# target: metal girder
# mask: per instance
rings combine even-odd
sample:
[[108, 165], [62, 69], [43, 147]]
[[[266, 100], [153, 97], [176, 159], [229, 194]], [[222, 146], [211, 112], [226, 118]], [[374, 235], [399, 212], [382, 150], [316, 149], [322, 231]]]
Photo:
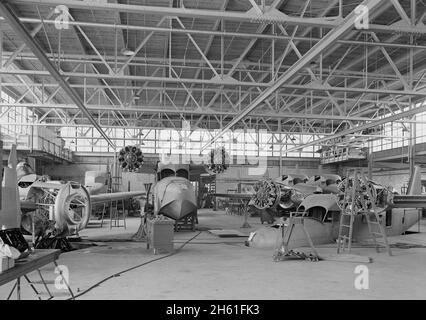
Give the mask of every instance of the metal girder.
[[[264, 39], [289, 40], [292, 38], [282, 35], [276, 35], [260, 33], [251, 33], [224, 31], [212, 31], [193, 29], [184, 29], [149, 26], [129, 25], [79, 21], [68, 21], [69, 25], [72, 26], [89, 27], [101, 29], [115, 29], [142, 31], [170, 33], [185, 34], [193, 34], [210, 36], [215, 35], [213, 36], [235, 37]], [[401, 26], [400, 30], [394, 27], [383, 25], [376, 25], [372, 24], [369, 30], [374, 31], [389, 32], [393, 33], [398, 31], [401, 33], [407, 33], [426, 34], [426, 28], [419, 26]], [[369, 46], [377, 46], [409, 48], [411, 47], [420, 48], [424, 48], [424, 46], [404, 43], [386, 42], [379, 43], [358, 41], [354, 40], [338, 40], [337, 43], [344, 44], [353, 44]], [[47, 19], [20, 17], [19, 20], [23, 23], [40, 23], [52, 25], [55, 25], [55, 20]], [[311, 43], [320, 41], [320, 38], [312, 37], [294, 36], [293, 41], [302, 41]], [[1, 16], [0, 21], [5, 20]]]
[[[210, 35], [205, 48], [203, 52], [205, 56], [207, 56], [213, 43], [215, 37], [214, 35]], [[212, 32], [217, 31], [217, 30], [219, 26], [223, 27], [223, 22], [219, 19], [215, 21]], [[203, 69], [201, 68], [205, 65], [203, 61], [199, 64], [199, 68], [196, 71], [194, 77], [194, 78], [198, 78]], [[221, 11], [225, 11], [227, 6], [229, 2], [229, 0], [224, 0], [220, 8]], [[188, 93], [184, 101], [184, 107], [188, 104], [190, 97]], [[221, 59], [221, 68], [223, 69], [224, 67], [224, 62], [222, 57]], [[190, 88], [191, 91], [194, 87], [193, 83]], [[220, 38], [223, 39], [223, 36]]]
[[[342, 21], [340, 17], [314, 18], [301, 18], [287, 15], [277, 10], [272, 10], [268, 13], [268, 6], [262, 16], [254, 11], [243, 12], [239, 11], [228, 11], [222, 12], [218, 10], [196, 9], [165, 7], [140, 5], [118, 4], [94, 1], [81, 1], [69, 0], [65, 3], [68, 8], [85, 9], [90, 11], [95, 10], [105, 10], [109, 11], [148, 14], [173, 17], [175, 16], [182, 17], [208, 19], [221, 19], [244, 22], [273, 24], [276, 23], [282, 23], [290, 25], [298, 25], [318, 27], [329, 28], [331, 29], [339, 25]], [[419, 33], [426, 34], [426, 29], [423, 25], [415, 26], [385, 25], [369, 24], [369, 30], [379, 30], [382, 32], [392, 32]], [[51, 6], [64, 5], [64, 0], [10, 0], [7, 2], [20, 4], [47, 5]]]
[[[364, 80], [362, 78], [350, 84], [353, 87], [364, 87], [364, 92], [360, 91], [361, 95], [360, 97], [366, 96], [371, 94], [369, 87], [364, 86]], [[341, 70], [343, 71], [349, 69], [364, 59], [364, 57], [361, 57], [352, 61]], [[396, 65], [406, 63], [406, 56], [403, 56], [394, 61], [394, 68], [397, 68]], [[318, 102], [317, 102], [311, 106], [312, 110], [324, 104], [327, 101], [324, 99]], [[384, 72], [388, 69], [392, 67], [391, 65], [385, 65], [375, 71], [377, 72]], [[379, 51], [381, 47], [377, 47], [370, 51], [369, 55]], [[388, 41], [397, 39], [401, 35], [396, 35], [391, 37]], [[400, 95], [404, 94], [412, 90], [405, 89], [404, 91], [401, 91]], [[417, 53], [420, 57], [422, 52]], [[352, 107], [357, 106], [355, 102]], [[391, 83], [398, 83], [399, 85], [399, 81]]]
[[[25, 44], [21, 44], [2, 66], [4, 68], [6, 68], [11, 65], [14, 60], [22, 51], [25, 47]], [[31, 36], [33, 37], [41, 30], [43, 26], [43, 22], [40, 22], [30, 33]], [[46, 19], [50, 19], [54, 14], [54, 10], [51, 10], [46, 17]]]
[[[86, 109], [93, 111], [113, 111], [130, 112], [156, 113], [182, 114], [185, 115], [202, 115], [235, 116], [237, 112], [229, 112], [210, 109], [211, 110], [201, 109], [192, 110], [188, 109], [182, 110], [181, 109], [161, 108], [153, 106], [144, 106], [120, 108], [108, 105], [88, 105]], [[282, 112], [278, 113], [274, 112], [266, 112], [261, 113], [254, 113], [250, 116], [257, 117], [261, 117], [275, 119], [291, 118], [310, 119], [337, 120], [342, 121], [346, 120], [361, 121], [368, 121], [372, 118], [364, 117], [351, 117], [338, 115], [314, 114], [300, 113]], [[23, 103], [16, 104], [6, 103], [0, 103], [0, 107], [7, 106], [22, 108], [51, 108], [71, 110], [78, 108], [75, 105], [69, 104], [45, 104]]]
[[290, 152], [302, 149], [306, 147], [317, 145], [327, 141], [333, 139], [345, 136], [374, 127], [390, 122], [392, 122], [404, 118], [409, 118], [419, 113], [426, 112], [426, 105], [424, 105], [413, 109], [389, 116], [385, 118], [374, 120], [366, 124], [349, 129], [336, 133], [327, 137], [312, 141], [312, 142], [301, 145], [290, 149], [285, 152]]
[[[137, 95], [144, 90], [160, 92], [161, 91], [176, 91], [187, 92], [187, 89], [179, 87], [172, 87], [166, 88], [159, 86], [136, 86], [114, 85], [110, 85], [108, 86], [100, 84], [89, 84], [85, 86], [84, 84], [71, 84], [71, 88], [78, 88], [82, 89], [87, 88], [100, 90], [109, 88], [119, 90], [139, 90], [136, 95]], [[357, 98], [350, 98], [342, 96], [333, 96], [337, 101], [358, 102], [362, 102], [377, 103], [377, 99], [368, 99], [361, 96]], [[277, 90], [278, 94], [277, 95], [278, 98], [289, 97], [306, 98], [306, 94], [297, 94], [284, 92]], [[22, 87], [26, 87], [26, 85], [20, 82], [2, 82], [1, 84], [3, 88], [11, 87], [15, 88]], [[217, 88], [212, 87], [210, 88], [201, 88], [191, 88], [190, 91], [194, 93], [209, 92], [207, 93], [217, 92]], [[46, 88], [57, 88], [58, 84], [48, 83], [50, 84], [32, 83], [30, 87], [37, 88], [43, 87]], [[245, 94], [248, 92], [244, 90], [224, 89], [222, 93], [231, 94]], [[385, 89], [379, 92], [374, 90], [372, 91], [366, 91], [363, 93], [376, 94], [395, 94], [395, 92], [388, 91]], [[318, 99], [327, 99], [327, 97], [316, 94], [317, 95], [309, 95], [309, 98]], [[425, 89], [423, 81], [423, 87], [418, 86], [413, 89]], [[352, 93], [360, 93], [362, 89], [359, 88]], [[408, 102], [398, 102], [403, 105], [408, 105]], [[125, 105], [130, 107], [135, 106], [129, 103]], [[309, 89], [311, 88], [301, 87], [298, 89]], [[387, 103], [391, 101], [384, 100], [383, 103]], [[89, 97], [85, 102], [91, 101]], [[404, 94], [403, 90], [398, 93]], [[50, 102], [47, 98], [46, 103]], [[347, 92], [351, 92], [350, 88]], [[185, 102], [182, 106], [186, 106]]]
[[[322, 18], [305, 18], [301, 19], [296, 17], [290, 16], [276, 10], [266, 11], [261, 15], [257, 13], [234, 11], [226, 11], [222, 12], [218, 10], [194, 9], [154, 6], [105, 3], [94, 1], [82, 1], [68, 0], [65, 5], [70, 8], [93, 10], [103, 10], [121, 12], [147, 14], [165, 16], [211, 19], [222, 19], [235, 21], [261, 23], [281, 23], [312, 26], [328, 28], [332, 28], [338, 25], [341, 19], [337, 17], [333, 20], [330, 16], [326, 19]], [[64, 4], [63, 0], [13, 0], [13, 3], [31, 4], [38, 5], [48, 5], [55, 6]]]
[[[193, 83], [202, 85], [227, 86], [234, 88], [238, 86], [245, 87], [262, 87], [270, 88], [272, 84], [265, 82], [256, 82], [246, 81], [242, 82], [235, 80], [217, 80], [215, 79], [207, 80], [188, 78], [165, 77], [143, 76], [117, 75], [104, 74], [84, 73], [62, 72], [62, 76], [67, 77], [89, 78], [102, 79], [131, 80], [136, 81], [162, 82], [169, 83]], [[282, 83], [278, 86], [274, 87], [274, 91], [279, 88], [300, 89], [318, 91], [328, 91], [361, 93], [382, 94], [390, 94], [412, 96], [418, 96], [422, 97], [426, 96], [426, 91], [400, 90], [365, 89], [361, 88], [347, 87], [326, 86], [321, 84], [311, 83], [304, 85], [299, 85]], [[45, 76], [52, 76], [49, 72], [45, 71], [31, 70], [8, 70], [0, 69], [0, 74], [9, 74], [14, 75], [18, 74], [22, 75]], [[300, 71], [299, 69], [296, 73]]]
[[[228, 130], [252, 111], [275, 91], [288, 81], [322, 52], [351, 30], [358, 16], [353, 12], [347, 16], [341, 25], [332, 30], [319, 42], [314, 46], [300, 59], [296, 62], [267, 89], [260, 94], [253, 102], [240, 113], [211, 140], [209, 144], [205, 145], [201, 150], [202, 151], [220, 138]], [[366, 0], [361, 4], [368, 8], [370, 15], [384, 0]]]
[[395, 8], [402, 19], [404, 21], [408, 24], [411, 24], [411, 21], [407, 14], [401, 5], [398, 0], [391, 0], [392, 3]]
[[[249, 44], [248, 44], [244, 50], [233, 64], [231, 68], [226, 74], [226, 76], [222, 79], [228, 79], [226, 80], [234, 79], [232, 76], [236, 69], [238, 65], [246, 55], [248, 52], [257, 41], [257, 39], [252, 39]], [[219, 97], [224, 87], [225, 86], [221, 86], [218, 90], [216, 94], [212, 97], [208, 104], [208, 106], [213, 105], [215, 102]], [[262, 25], [258, 28], [260, 29], [264, 29], [266, 27]], [[253, 83], [256, 83], [256, 81], [253, 81], [253, 77], [252, 79]], [[234, 82], [234, 80], [230, 81]], [[266, 76], [267, 75], [263, 76], [266, 77]]]
[[[382, 6], [375, 11], [373, 12], [369, 12], [369, 19], [372, 20], [382, 13], [390, 7], [390, 3], [386, 2], [384, 2]], [[353, 59], [352, 62], [345, 66], [345, 70], [351, 69], [352, 68], [348, 65], [353, 65], [363, 61], [363, 57], [358, 58], [360, 59]], [[352, 37], [356, 35], [356, 34], [361, 35], [361, 33], [354, 31], [347, 33], [347, 36]], [[321, 54], [321, 59], [323, 59], [328, 56], [331, 52], [331, 50], [327, 50], [329, 51]], [[290, 106], [300, 101], [300, 99], [292, 99], [294, 100], [290, 101]], [[332, 48], [336, 51], [340, 46], [339, 40], [338, 39], [337, 43], [337, 45]], [[329, 81], [332, 74], [335, 70], [333, 70], [329, 75], [326, 80], [325, 83]], [[374, 51], [379, 49], [379, 47], [375, 47], [371, 50], [370, 55]], [[353, 87], [357, 87], [352, 83], [351, 86]], [[391, 40], [389, 42], [393, 42], [395, 39]], [[366, 76], [364, 75], [361, 77], [363, 78]], [[322, 66], [320, 66], [322, 70], [323, 70]], [[313, 108], [311, 105], [311, 109]], [[343, 82], [346, 83], [346, 81]], [[363, 41], [366, 42], [368, 41]], [[346, 92], [345, 95], [346, 97]]]
[[[404, 86], [404, 88], [408, 90], [410, 86], [409, 86], [407, 82], [402, 75], [395, 63], [390, 56], [386, 49], [382, 47], [380, 47], [382, 53], [385, 57], [388, 62]], [[375, 41], [379, 42], [379, 39], [375, 33], [370, 33], [372, 37]]]
[[[119, 74], [120, 74], [124, 72], [124, 70], [133, 59], [138, 53], [146, 44], [154, 34], [154, 31], [151, 31], [141, 42], [131, 55], [120, 68], [119, 70], [114, 73]], [[162, 18], [157, 24], [156, 26], [159, 27], [162, 25], [165, 20], [165, 18]]]
[[[236, 69], [238, 66], [257, 42], [258, 38], [252, 38], [241, 54], [239, 56], [233, 64], [231, 68], [226, 74], [226, 78], [232, 79], [231, 78], [233, 74], [234, 74]], [[223, 85], [218, 91], [218, 92], [210, 101], [208, 105], [209, 105], [213, 104], [220, 95], [221, 90], [223, 90]], [[271, 8], [272, 8], [276, 9], [282, 2], [282, 0], [273, 0], [275, 1], [271, 4]], [[257, 33], [263, 33], [267, 26], [266, 24], [261, 24], [257, 29]]]
[[[220, 78], [221, 77], [211, 63], [192, 36], [189, 34], [187, 34], [188, 37], [191, 41], [201, 56], [215, 75], [216, 76]], [[182, 28], [184, 31], [186, 28], [180, 19], [177, 16], [176, 20]]]
[[115, 144], [111, 141], [107, 135], [88, 111], [80, 97], [74, 89], [70, 87], [68, 83], [57, 69], [53, 63], [49, 60], [40, 46], [31, 36], [25, 27], [24, 27], [8, 4], [4, 1], [0, 1], [0, 12], [9, 24], [27, 46], [34, 54], [38, 58], [40, 62], [49, 72], [61, 86], [74, 103], [75, 103], [91, 123], [108, 143], [111, 147], [115, 149]]
[[[400, 87], [401, 85], [400, 81], [397, 80], [392, 82], [386, 84], [386, 85], [385, 89], [389, 89], [397, 87]], [[419, 69], [413, 70], [416, 75], [419, 74], [421, 74], [424, 70], [423, 66], [422, 68], [421, 66]], [[371, 106], [366, 106], [366, 108], [360, 112], [358, 112], [358, 114], [368, 112], [368, 110], [371, 110]], [[412, 92], [420, 91], [424, 91], [424, 88], [419, 88], [421, 89], [415, 89], [409, 90]], [[408, 90], [406, 90], [404, 91], [404, 95], [405, 97], [405, 92], [408, 92]], [[368, 96], [368, 92], [366, 92], [365, 96]], [[392, 98], [394, 101], [396, 97], [392, 97]], [[404, 60], [404, 56], [401, 60], [402, 61]], [[400, 95], [396, 95], [400, 97], [402, 96]], [[401, 104], [399, 101], [398, 104]], [[391, 96], [394, 94], [390, 94]]]

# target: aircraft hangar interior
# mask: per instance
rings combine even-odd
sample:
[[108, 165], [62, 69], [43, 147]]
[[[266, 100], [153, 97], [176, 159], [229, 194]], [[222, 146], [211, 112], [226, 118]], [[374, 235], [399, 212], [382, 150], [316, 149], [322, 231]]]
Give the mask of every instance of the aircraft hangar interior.
[[[0, 140], [2, 183], [0, 190], [0, 299], [37, 300], [204, 300], [425, 299], [426, 291], [426, 117], [426, 0], [0, 0]], [[163, 314], [198, 314], [199, 310], [174, 306]], [[246, 304], [222, 312], [247, 315], [256, 311]]]

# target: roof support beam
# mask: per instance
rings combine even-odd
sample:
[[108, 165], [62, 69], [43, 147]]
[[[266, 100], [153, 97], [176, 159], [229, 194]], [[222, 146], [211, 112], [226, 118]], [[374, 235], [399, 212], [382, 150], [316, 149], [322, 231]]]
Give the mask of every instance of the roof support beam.
[[388, 117], [372, 121], [363, 125], [352, 128], [347, 130], [341, 131], [330, 136], [323, 138], [304, 144], [302, 144], [296, 147], [286, 150], [286, 152], [291, 152], [302, 149], [306, 147], [312, 146], [316, 145], [321, 144], [329, 140], [345, 136], [374, 127], [387, 123], [392, 122], [399, 120], [403, 118], [410, 118], [415, 115], [419, 113], [426, 112], [426, 106], [424, 103], [422, 106], [403, 112], [389, 116]]
[[[116, 30], [116, 29], [167, 33], [186, 34], [193, 34], [209, 36], [216, 36], [265, 39], [289, 40], [292, 38], [282, 35], [276, 35], [261, 33], [251, 33], [224, 31], [216, 31], [193, 29], [168, 28], [164, 27], [132, 25], [105, 23], [78, 21], [68, 21], [70, 26], [90, 27], [91, 28]], [[419, 25], [417, 26], [399, 26], [398, 28], [393, 26], [371, 24], [369, 30], [393, 33], [397, 32], [401, 34], [406, 33], [411, 33], [426, 34], [426, 28]], [[418, 45], [413, 45], [405, 43], [397, 43], [393, 41], [389, 41], [385, 43], [366, 42], [362, 41], [344, 40], [338, 40], [338, 43], [345, 44], [356, 44], [370, 46], [378, 46], [376, 45], [391, 47], [412, 48], [424, 48], [424, 46]], [[55, 19], [43, 19], [37, 18], [19, 17], [19, 20], [23, 23], [31, 23], [38, 24], [42, 23], [46, 25], [55, 25]], [[314, 37], [295, 36], [293, 41], [317, 42], [322, 39]], [[4, 17], [0, 17], [0, 21], [4, 21]], [[426, 11], [424, 15], [426, 16]]]
[[411, 21], [404, 9], [401, 5], [398, 0], [391, 0], [391, 1], [393, 5], [397, 11], [398, 13], [405, 22], [410, 25], [411, 23]]
[[[139, 5], [117, 4], [104, 2], [67, 0], [65, 5], [70, 8], [83, 9], [90, 11], [97, 10], [105, 10], [117, 12], [122, 12], [146, 14], [151, 14], [161, 16], [172, 16], [207, 19], [221, 19], [253, 23], [254, 21], [260, 24], [265, 23], [269, 24], [276, 23], [282, 23], [290, 25], [298, 25], [328, 28], [332, 29], [340, 24], [342, 20], [338, 17], [314, 18], [300, 18], [287, 15], [278, 11], [274, 11], [270, 13], [267, 10], [262, 16], [254, 12], [228, 11], [222, 12], [219, 10], [195, 9], [178, 8], [154, 6]], [[370, 24], [369, 30], [379, 30], [383, 32], [421, 33], [426, 34], [426, 28], [423, 26], [414, 26], [386, 25]], [[10, 3], [18, 4], [55, 6], [64, 4], [64, 0], [9, 0]], [[402, 11], [399, 12], [403, 15]]]
[[[324, 36], [324, 38], [314, 46], [301, 58], [296, 62], [267, 89], [261, 94], [246, 108], [241, 112], [227, 125], [207, 144], [203, 147], [201, 151], [205, 150], [209, 146], [220, 138], [220, 137], [237, 123], [243, 119], [273, 93], [305, 67], [322, 52], [333, 44], [352, 29], [358, 17], [353, 11], [352, 13], [347, 16], [341, 25], [332, 30]], [[366, 6], [371, 14], [384, 0], [368, 0], [363, 1], [362, 5]]]
[[27, 46], [34, 54], [38, 58], [40, 62], [49, 72], [61, 86], [74, 103], [75, 103], [91, 123], [108, 143], [114, 150], [116, 146], [95, 120], [85, 106], [80, 97], [74, 89], [70, 87], [61, 74], [56, 68], [54, 64], [49, 60], [40, 46], [31, 36], [27, 30], [22, 24], [9, 5], [2, 1], [0, 3], [0, 12], [13, 29], [21, 38]]
[[[25, 48], [25, 44], [21, 44], [8, 59], [3, 65], [4, 68], [6, 68], [12, 64], [15, 59], [19, 54]], [[40, 22], [30, 33], [31, 36], [33, 37], [41, 30], [43, 26], [43, 22]], [[53, 15], [54, 14], [54, 10], [51, 10], [46, 17], [46, 19], [50, 19]]]
[[[212, 70], [216, 77], [221, 78], [221, 77], [211, 63], [204, 53], [198, 45], [192, 36], [188, 33], [187, 35], [201, 56], [205, 61], [210, 68]], [[184, 25], [181, 20], [177, 17], [176, 16], [176, 20], [182, 28], [183, 29], [185, 30], [186, 29]]]
[[[397, 76], [399, 76], [398, 77], [406, 90], [409, 90], [410, 87], [407, 82], [402, 75], [399, 70], [395, 63], [390, 56], [384, 47], [380, 47], [382, 53], [385, 57]], [[379, 38], [377, 36], [373, 31], [371, 34], [371, 35], [374, 40], [378, 42], [380, 42]]]
[[[116, 73], [117, 74], [121, 74], [125, 71], [124, 70], [138, 53], [146, 44], [154, 34], [154, 31], [151, 31], [142, 41], [134, 51], [132, 54], [120, 68]], [[164, 17], [155, 25], [158, 27], [160, 27], [166, 19]]]
[[[283, 23], [295, 25], [318, 26], [316, 27], [332, 28], [338, 25], [342, 21], [337, 16], [333, 21], [332, 17], [324, 18], [305, 18], [301, 19], [296, 17], [290, 16], [278, 11], [265, 12], [261, 15], [254, 13], [235, 11], [227, 11], [200, 9], [194, 9], [154, 6], [140, 5], [120, 4], [92, 1], [84, 1], [66, 0], [66, 6], [70, 8], [83, 9], [91, 11], [94, 10], [105, 10], [117, 12], [123, 12], [153, 15], [207, 19], [211, 19], [215, 20], [220, 19], [245, 22], [250, 22], [257, 21], [257, 23]], [[40, 5], [46, 5], [55, 6], [64, 4], [64, 0], [14, 0], [9, 2], [18, 3]]]
[[[120, 111], [123, 113], [127, 113], [142, 112], [148, 114], [158, 114], [163, 113], [187, 115], [200, 115], [235, 116], [237, 112], [219, 111], [221, 110], [189, 109], [183, 110], [178, 108], [172, 109], [168, 107], [161, 109], [155, 106], [142, 106], [123, 108], [119, 108], [109, 105], [88, 105], [87, 109], [91, 111]], [[309, 119], [340, 120], [368, 121], [372, 119], [368, 117], [353, 117], [334, 115], [323, 115], [307, 113], [298, 113], [282, 112], [278, 113], [274, 112], [268, 112], [266, 113], [253, 113], [252, 117], [261, 117], [279, 119], [292, 118]], [[77, 109], [76, 105], [66, 104], [47, 104], [25, 103], [17, 103], [13, 104], [9, 103], [0, 103], [0, 107], [9, 106], [16, 108], [51, 108], [71, 110]]]
[[[205, 56], [207, 56], [213, 43], [215, 36], [216, 35], [211, 35], [208, 40], [207, 43], [206, 47], [203, 52]], [[218, 19], [219, 20], [216, 20], [213, 27], [212, 32], [217, 31], [220, 25], [223, 30], [223, 24], [222, 20]], [[201, 62], [198, 69], [197, 69], [193, 78], [198, 79], [199, 76], [203, 69], [202, 68], [204, 64], [205, 63]], [[229, 2], [229, 0], [224, 0], [224, 1], [220, 9], [221, 11], [225, 11], [227, 6]], [[185, 107], [188, 104], [190, 97], [189, 93], [185, 99], [185, 104], [184, 102]], [[224, 65], [223, 57], [221, 60], [221, 73], [223, 73]], [[194, 87], [193, 83], [190, 87], [190, 91]], [[220, 39], [224, 39], [223, 35]], [[221, 44], [222, 48], [223, 51], [223, 44]]]
[[[201, 85], [222, 86], [227, 86], [234, 88], [239, 86], [252, 88], [253, 87], [262, 87], [266, 88], [270, 87], [270, 84], [265, 82], [254, 82], [248, 81], [244, 82], [221, 80], [207, 80], [188, 78], [176, 78], [149, 76], [117, 76], [106, 74], [84, 73], [62, 72], [62, 76], [67, 77], [72, 77], [92, 79], [107, 79], [145, 81], [155, 82], [178, 83], [193, 83]], [[283, 83], [279, 88], [299, 89], [317, 91], [346, 92], [376, 94], [390, 94], [410, 96], [426, 97], [426, 91], [400, 90], [368, 89], [353, 87], [332, 86], [310, 83], [305, 85], [291, 84]], [[50, 72], [34, 70], [6, 70], [0, 69], [0, 74], [21, 75], [46, 76], [51, 76]], [[264, 73], [261, 77], [265, 77], [269, 73]], [[329, 97], [323, 97], [326, 99]]]

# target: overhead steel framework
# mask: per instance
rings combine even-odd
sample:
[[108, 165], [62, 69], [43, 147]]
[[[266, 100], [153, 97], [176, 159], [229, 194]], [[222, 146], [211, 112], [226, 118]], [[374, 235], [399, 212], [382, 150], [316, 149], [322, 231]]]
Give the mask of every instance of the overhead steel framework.
[[[399, 1], [372, 0], [347, 2], [336, 0], [305, 1], [259, 0], [214, 0], [202, 2], [194, 0], [147, 0], [144, 5], [136, 1], [66, 1], [66, 12], [58, 9], [63, 0], [2, 0], [0, 4], [0, 90], [13, 98], [13, 102], [1, 101], [0, 119], [6, 119], [9, 113], [21, 108], [30, 108], [38, 116], [23, 125], [43, 125], [63, 127], [93, 126], [113, 146], [104, 128], [116, 127], [141, 128], [181, 128], [183, 122], [189, 123], [192, 129], [200, 128], [220, 130], [209, 143], [215, 143], [229, 129], [264, 129], [274, 133], [315, 134], [319, 139], [295, 146], [288, 150], [295, 150], [364, 130], [391, 121], [412, 123], [414, 114], [426, 111], [421, 104], [426, 98], [426, 27], [424, 23], [426, 7], [421, 0]], [[359, 5], [368, 10], [368, 28], [357, 27]]]

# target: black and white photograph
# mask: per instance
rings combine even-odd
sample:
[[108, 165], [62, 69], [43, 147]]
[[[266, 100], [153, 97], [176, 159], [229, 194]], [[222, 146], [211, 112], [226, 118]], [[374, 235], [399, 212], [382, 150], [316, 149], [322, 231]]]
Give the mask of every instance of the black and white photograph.
[[[98, 300], [105, 303], [104, 310], [120, 309], [107, 301], [132, 300], [141, 315], [149, 311], [162, 319], [222, 318], [269, 318], [291, 308], [304, 312], [320, 312], [313, 301], [341, 300], [345, 302], [426, 299], [426, 0], [0, 0], [0, 173], [0, 310], [19, 310], [21, 302], [41, 307], [44, 301]], [[294, 300], [307, 302], [293, 306]]]

